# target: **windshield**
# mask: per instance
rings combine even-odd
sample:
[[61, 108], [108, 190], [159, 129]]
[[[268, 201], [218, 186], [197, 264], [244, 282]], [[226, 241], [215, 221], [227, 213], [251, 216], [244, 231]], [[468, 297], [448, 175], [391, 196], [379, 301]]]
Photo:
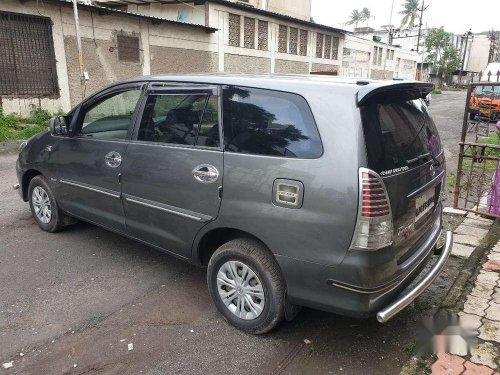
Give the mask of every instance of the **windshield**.
[[490, 97], [494, 95], [495, 96], [500, 96], [500, 86], [495, 86], [491, 85], [493, 86], [478, 86], [475, 88], [475, 92], [476, 96], [481, 97]]
[[361, 108], [361, 112], [369, 167], [383, 175], [388, 171], [399, 168], [405, 170], [414, 166], [411, 161], [426, 154], [437, 157], [441, 151], [439, 136], [433, 121], [429, 115], [426, 107], [420, 99], [416, 100], [405, 101], [382, 104], [371, 104]]

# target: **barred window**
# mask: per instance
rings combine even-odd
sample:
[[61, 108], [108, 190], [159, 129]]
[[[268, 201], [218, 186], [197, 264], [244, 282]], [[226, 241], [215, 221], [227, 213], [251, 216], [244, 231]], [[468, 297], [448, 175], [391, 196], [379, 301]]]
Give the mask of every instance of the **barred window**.
[[137, 36], [117, 35], [118, 59], [119, 61], [136, 62], [140, 62], [140, 58], [139, 37]]
[[378, 47], [374, 47], [372, 62], [375, 66], [377, 64], [378, 52]]
[[338, 60], [339, 41], [339, 37], [333, 37], [332, 40], [332, 56], [331, 58], [335, 60]]
[[258, 49], [261, 50], [268, 50], [268, 22], [266, 21], [260, 21], [259, 19], [258, 24]]
[[308, 31], [304, 30], [300, 30], [300, 55], [305, 56], [307, 55], [307, 45]]
[[52, 35], [52, 24], [49, 18], [6, 12], [0, 12], [0, 95], [15, 96], [29, 96], [42, 97], [59, 95], [59, 91]]
[[235, 14], [229, 14], [229, 45], [239, 47], [240, 45], [240, 16]]
[[252, 18], [244, 17], [244, 47], [254, 49], [255, 47], [255, 19]]
[[324, 58], [329, 59], [330, 59], [331, 55], [332, 42], [332, 38], [330, 35], [326, 35], [325, 38], [325, 39]]
[[323, 43], [324, 35], [320, 33], [317, 33], [316, 46], [316, 57], [321, 58], [323, 57]]
[[379, 48], [378, 51], [378, 65], [382, 65], [382, 58], [383, 52], [383, 48]]
[[298, 29], [296, 28], [290, 27], [290, 38], [289, 53], [291, 54], [295, 54], [295, 56], [298, 52]]
[[283, 53], [287, 53], [288, 37], [288, 35], [287, 26], [281, 25], [279, 25], [279, 35], [278, 48], [278, 52]]

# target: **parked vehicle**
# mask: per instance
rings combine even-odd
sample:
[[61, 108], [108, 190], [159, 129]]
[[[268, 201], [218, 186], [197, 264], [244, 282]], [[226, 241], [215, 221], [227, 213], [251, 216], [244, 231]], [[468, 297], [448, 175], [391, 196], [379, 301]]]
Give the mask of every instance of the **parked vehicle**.
[[472, 120], [479, 116], [487, 120], [496, 121], [500, 118], [500, 83], [484, 84], [481, 83], [476, 86], [472, 92], [471, 95], [469, 107], [469, 118]]
[[450, 254], [452, 238], [450, 234], [435, 264], [420, 281], [407, 288], [434, 255], [442, 226], [441, 195], [444, 187], [445, 161], [438, 133], [422, 99], [433, 87], [426, 82], [360, 81], [323, 77], [235, 75], [146, 76], [114, 84], [86, 99], [67, 114], [50, 120], [50, 131], [36, 136], [22, 145], [17, 163], [20, 196], [29, 203], [35, 220], [43, 231], [56, 232], [78, 218], [137, 240], [207, 269], [208, 289], [218, 310], [230, 323], [244, 331], [257, 334], [267, 332], [286, 318], [292, 319], [301, 305], [358, 317], [376, 316], [383, 323], [409, 304], [436, 279]]

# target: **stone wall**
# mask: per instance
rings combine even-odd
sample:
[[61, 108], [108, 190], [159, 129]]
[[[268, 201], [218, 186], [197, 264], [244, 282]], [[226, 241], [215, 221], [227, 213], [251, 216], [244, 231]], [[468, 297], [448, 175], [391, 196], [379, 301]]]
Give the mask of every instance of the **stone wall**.
[[187, 49], [168, 47], [156, 46], [150, 45], [151, 67], [151, 74], [185, 73], [193, 73], [216, 72], [218, 67], [218, 58], [217, 53], [213, 52]]
[[339, 73], [340, 67], [337, 65], [329, 64], [325, 64], [313, 63], [312, 66], [312, 72], [335, 72]]
[[[116, 42], [113, 37], [109, 40], [105, 40], [82, 38], [82, 48], [83, 52], [85, 69], [89, 74], [89, 79], [86, 84], [85, 91], [86, 98], [93, 93], [116, 81], [122, 80], [142, 75], [142, 62], [124, 62], [118, 60], [118, 50], [114, 48], [110, 52], [110, 47], [116, 46]], [[77, 55], [76, 37], [72, 36], [64, 36], [67, 66], [69, 79], [70, 96], [72, 105], [75, 105], [82, 100], [82, 95], [80, 81], [80, 73]]]
[[266, 58], [254, 57], [238, 55], [230, 54], [225, 54], [224, 59], [224, 71], [228, 72], [239, 73], [271, 73], [271, 60]]
[[286, 60], [277, 59], [275, 62], [275, 73], [292, 74], [309, 74], [309, 63]]

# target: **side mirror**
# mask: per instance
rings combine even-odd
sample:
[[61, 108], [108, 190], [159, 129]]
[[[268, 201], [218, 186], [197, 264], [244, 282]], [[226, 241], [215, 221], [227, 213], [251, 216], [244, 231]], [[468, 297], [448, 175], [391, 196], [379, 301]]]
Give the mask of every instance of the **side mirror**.
[[54, 135], [67, 135], [68, 133], [68, 127], [67, 120], [65, 116], [54, 116], [56, 117], [52, 117], [49, 121], [49, 129], [51, 134]]

